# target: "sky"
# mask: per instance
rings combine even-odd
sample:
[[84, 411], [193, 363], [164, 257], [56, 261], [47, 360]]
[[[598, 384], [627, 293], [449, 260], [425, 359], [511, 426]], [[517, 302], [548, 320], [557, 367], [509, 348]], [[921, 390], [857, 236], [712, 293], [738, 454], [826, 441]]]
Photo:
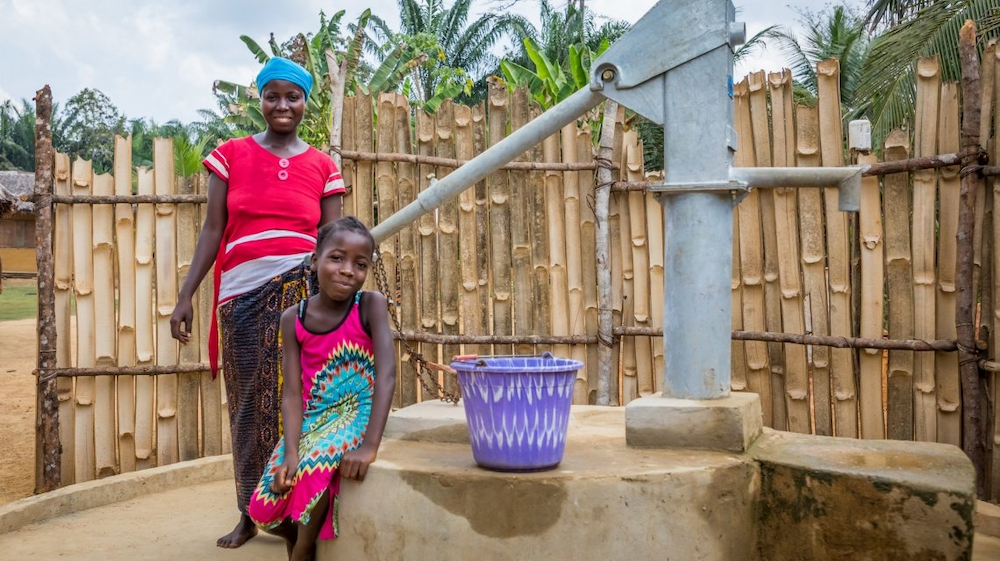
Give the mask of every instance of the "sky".
[[[197, 110], [216, 107], [211, 85], [217, 79], [249, 84], [260, 67], [238, 36], [246, 34], [264, 45], [272, 31], [280, 41], [299, 32], [316, 30], [321, 9], [328, 15], [345, 8], [345, 22], [355, 20], [365, 6], [395, 27], [399, 24], [396, 0], [370, 0], [364, 3], [323, 0], [270, 1], [266, 0], [47, 0], [0, 0], [0, 101], [11, 99], [19, 106], [22, 99], [31, 100], [37, 89], [50, 84], [55, 102], [63, 102], [85, 87], [100, 89], [129, 118], [147, 117], [161, 123], [175, 118], [185, 122], [200, 120]], [[795, 28], [801, 8], [822, 9], [823, 0], [735, 0], [737, 20], [746, 22], [748, 38], [771, 23]], [[655, 0], [589, 0], [586, 6], [597, 14], [635, 22], [655, 4]], [[775, 46], [741, 62], [735, 72], [737, 79], [754, 70], [776, 71], [782, 67], [782, 51]], [[538, 23], [538, 0], [521, 0], [513, 9]], [[474, 16], [499, 8], [495, 0], [473, 0]], [[551, 0], [561, 8], [567, 0]], [[848, 0], [856, 6], [860, 0]]]

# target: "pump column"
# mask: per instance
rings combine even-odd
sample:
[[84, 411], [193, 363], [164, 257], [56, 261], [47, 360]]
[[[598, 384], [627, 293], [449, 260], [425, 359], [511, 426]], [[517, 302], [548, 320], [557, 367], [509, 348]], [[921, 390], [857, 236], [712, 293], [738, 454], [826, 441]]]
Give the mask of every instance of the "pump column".
[[[662, 394], [635, 400], [626, 406], [626, 438], [629, 445], [641, 447], [684, 447], [744, 452], [761, 432], [762, 422], [760, 400], [756, 394], [731, 393], [731, 288], [734, 197], [730, 189], [730, 168], [737, 143], [733, 129], [732, 71], [732, 45], [723, 44], [667, 71], [663, 91], [665, 181], [656, 195], [663, 207], [665, 232], [665, 298], [664, 321], [665, 368]], [[735, 11], [730, 0], [703, 0], [700, 7], [705, 18], [693, 18], [687, 25], [717, 25], [723, 17], [729, 30], [734, 30]], [[695, 29], [689, 31], [694, 38], [709, 30]], [[743, 42], [739, 33], [733, 33], [733, 42]]]

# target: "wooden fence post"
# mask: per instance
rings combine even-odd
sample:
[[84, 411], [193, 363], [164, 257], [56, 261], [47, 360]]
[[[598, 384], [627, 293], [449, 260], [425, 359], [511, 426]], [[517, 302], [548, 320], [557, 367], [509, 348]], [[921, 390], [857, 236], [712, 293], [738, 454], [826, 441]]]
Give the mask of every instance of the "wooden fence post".
[[972, 291], [973, 254], [972, 237], [975, 215], [975, 199], [983, 175], [973, 166], [981, 164], [983, 153], [979, 141], [980, 134], [981, 98], [978, 55], [976, 48], [976, 24], [970, 19], [963, 26], [960, 33], [959, 47], [962, 71], [963, 105], [962, 132], [963, 165], [959, 211], [958, 244], [956, 271], [957, 298], [956, 315], [963, 403], [963, 449], [972, 461], [976, 471], [976, 485], [978, 497], [984, 498], [986, 486], [986, 461], [983, 437], [983, 421], [980, 404], [982, 389], [979, 375], [974, 327], [974, 295]]
[[610, 406], [612, 393], [617, 394], [616, 384], [612, 384], [613, 375], [612, 371], [613, 327], [611, 288], [612, 284], [611, 271], [609, 220], [610, 192], [612, 177], [611, 170], [616, 116], [618, 112], [618, 103], [606, 99], [597, 159], [599, 165], [595, 198], [596, 258], [598, 294], [598, 385], [596, 405]]
[[38, 315], [37, 330], [38, 336], [37, 361], [38, 375], [36, 436], [40, 440], [42, 481], [36, 481], [35, 492], [44, 492], [56, 489], [60, 484], [61, 452], [59, 438], [59, 407], [56, 378], [45, 375], [46, 370], [56, 366], [56, 320], [55, 316], [54, 271], [52, 256], [52, 209], [53, 165], [54, 159], [51, 122], [52, 114], [52, 99], [50, 87], [46, 85], [36, 92], [35, 155], [36, 162], [34, 196], [36, 259], [38, 286]]

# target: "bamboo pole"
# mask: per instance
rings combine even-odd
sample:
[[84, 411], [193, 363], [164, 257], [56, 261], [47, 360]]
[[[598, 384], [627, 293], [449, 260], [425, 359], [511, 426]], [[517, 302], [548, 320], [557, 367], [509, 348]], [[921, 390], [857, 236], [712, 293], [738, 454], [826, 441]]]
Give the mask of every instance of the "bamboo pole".
[[[594, 173], [579, 173], [581, 205], [581, 260], [583, 272], [584, 316], [584, 333], [590, 335], [598, 333], [598, 295], [597, 272], [596, 223], [595, 206], [596, 197]], [[596, 404], [599, 381], [599, 365], [598, 349], [597, 345], [587, 345], [586, 350], [587, 355], [586, 368], [588, 390], [587, 403]], [[593, 161], [595, 156], [589, 127], [583, 127], [578, 130], [576, 141], [577, 149], [577, 157], [579, 161]], [[654, 211], [658, 210], [658, 206], [653, 205]], [[656, 374], [654, 369], [654, 383]]]
[[[371, 227], [376, 224], [374, 206], [374, 164], [370, 161], [357, 161], [356, 168], [354, 189], [355, 209], [357, 218], [363, 223]], [[355, 98], [355, 134], [356, 146], [360, 149], [368, 151], [372, 150], [374, 146], [374, 129], [373, 100], [370, 95], [357, 94]], [[364, 290], [377, 290], [375, 283], [374, 275], [370, 275], [364, 285]]]
[[[829, 335], [825, 264], [825, 245], [823, 223], [823, 204], [820, 188], [804, 188], [799, 190], [799, 226], [802, 256], [802, 268], [805, 312], [804, 323], [805, 331], [821, 336]], [[807, 348], [807, 359], [811, 361], [812, 372], [813, 430], [816, 435], [832, 435], [829, 357], [829, 350], [823, 347]], [[818, 117], [818, 109], [799, 105], [796, 109], [797, 133], [796, 165], [800, 167], [815, 167], [820, 163]], [[786, 387], [790, 395], [801, 388], [790, 386]], [[785, 384], [791, 384], [792, 380], [788, 379]]]
[[[155, 263], [156, 299], [155, 316], [156, 338], [156, 365], [170, 366], [178, 363], [177, 341], [172, 338], [169, 320], [176, 304], [177, 284], [177, 256], [175, 242], [177, 231], [175, 206], [171, 204], [158, 204], [155, 208]], [[158, 465], [165, 465], [177, 462], [179, 458], [178, 439], [178, 381], [176, 375], [159, 376], [156, 381], [156, 440]], [[154, 160], [154, 186], [157, 194], [171, 194], [175, 192], [175, 180], [172, 138], [157, 138], [153, 140]]]
[[[207, 457], [227, 453], [223, 444], [225, 434], [231, 435], [228, 425], [228, 405], [222, 388], [223, 376], [213, 376], [210, 370], [203, 370], [200, 375], [202, 450], [202, 455]], [[208, 347], [212, 307], [214, 306], [214, 284], [206, 279], [215, 279], [211, 269], [198, 289], [198, 324], [200, 328], [199, 337], [195, 340], [198, 344], [201, 357], [209, 357]], [[208, 185], [208, 174], [204, 172], [198, 174], [196, 184], [198, 193], [207, 193]], [[198, 206], [197, 224], [199, 228], [198, 233], [207, 216], [207, 203]]]
[[[613, 204], [617, 205], [619, 221], [619, 233], [617, 250], [621, 255], [621, 326], [635, 327], [635, 270], [632, 249], [632, 225], [631, 212], [627, 194], [616, 196]], [[636, 342], [634, 338], [627, 338], [621, 341], [619, 370], [621, 383], [619, 387], [623, 405], [639, 397], [638, 366], [636, 351]], [[617, 160], [623, 170], [627, 169], [625, 162], [628, 154], [624, 134], [615, 137], [620, 139]]]
[[[461, 193], [459, 199], [459, 240], [460, 256], [459, 261], [462, 290], [461, 294], [462, 324], [461, 332], [468, 335], [487, 336], [488, 332], [483, 320], [484, 309], [480, 307], [479, 280], [477, 265], [479, 248], [477, 237], [477, 209], [475, 188], [469, 188]], [[471, 107], [463, 105], [455, 105], [455, 125], [456, 155], [460, 158], [471, 158], [474, 153], [473, 126], [473, 111]], [[478, 346], [473, 348], [467, 345], [466, 350], [474, 354], [489, 354], [489, 347]]]
[[[401, 292], [400, 322], [403, 329], [417, 330], [420, 311], [420, 301], [418, 297], [418, 235], [415, 225], [399, 231], [399, 256], [398, 267], [400, 272]], [[412, 152], [411, 122], [409, 105], [405, 96], [397, 95], [395, 99], [395, 143], [398, 151]], [[401, 208], [415, 200], [417, 193], [416, 166], [402, 161], [397, 167], [399, 208]], [[417, 384], [417, 373], [411, 362], [403, 359], [400, 363], [400, 399], [403, 406], [412, 405], [418, 401]]]
[[[532, 226], [529, 205], [530, 196], [527, 170], [508, 171], [510, 186], [510, 203], [511, 251], [513, 278], [513, 304], [514, 334], [529, 334], [534, 332], [534, 314], [532, 298], [534, 289], [531, 255]], [[530, 122], [530, 110], [527, 91], [521, 87], [512, 92], [510, 99], [511, 107], [510, 116], [512, 133]], [[534, 354], [533, 346], [521, 344], [514, 347], [515, 354], [524, 355]], [[522, 154], [517, 157], [517, 161], [527, 161], [526, 154]]]
[[[914, 336], [913, 318], [914, 314], [910, 234], [910, 199], [908, 174], [904, 172], [885, 176], [884, 185], [883, 209], [885, 220], [885, 263], [887, 278], [888, 314], [888, 337], [909, 339]], [[887, 382], [887, 438], [912, 441], [914, 434], [914, 393], [913, 378], [914, 356], [912, 351], [889, 351]], [[890, 133], [885, 143], [884, 154], [887, 161], [907, 159], [909, 147], [909, 136], [907, 132], [897, 129]]]
[[[990, 349], [992, 356], [996, 356], [996, 342], [1000, 327], [1000, 229], [995, 226], [990, 234], [991, 252], [991, 307], [984, 302], [982, 315], [989, 326], [990, 340]], [[1000, 374], [993, 372], [991, 376], [992, 390], [988, 395], [993, 401], [992, 409], [993, 437], [990, 442], [992, 446], [991, 500], [1000, 500]], [[990, 62], [994, 67], [994, 89], [997, 93], [993, 98], [993, 130], [1000, 130], [1000, 67], [1000, 49], [991, 57]], [[1000, 216], [1000, 196], [996, 193], [1000, 186], [1000, 181], [994, 180], [992, 189], [993, 215], [995, 222]], [[1000, 161], [1000, 144], [995, 134], [992, 147], [991, 161]]]
[[[512, 261], [510, 192], [508, 172], [500, 170], [493, 173], [488, 177], [490, 212], [489, 226], [491, 250], [490, 254], [493, 298], [493, 333], [497, 335], [513, 335], [511, 292], [512, 279], [511, 266]], [[489, 142], [492, 147], [506, 137], [508, 114], [508, 93], [505, 87], [499, 84], [491, 84], [488, 99], [488, 114]], [[513, 348], [508, 345], [493, 346], [495, 353], [500, 355], [513, 353]]]
[[[55, 365], [58, 357], [55, 299], [53, 284], [55, 274], [52, 259], [53, 217], [51, 200], [53, 189], [53, 166], [55, 155], [52, 144], [52, 100], [50, 87], [45, 86], [36, 92], [35, 151], [36, 162], [34, 192], [34, 204], [36, 259], [38, 278], [37, 366], [40, 371]], [[59, 398], [56, 380], [36, 383], [36, 467], [35, 492], [44, 492], [56, 489], [61, 482]]]
[[[128, 204], [116, 204], [114, 209], [118, 283], [117, 367], [129, 367], [136, 365], [136, 331], [135, 237], [133, 208]], [[135, 445], [135, 387], [134, 378], [130, 376], [117, 377], [117, 433], [120, 473], [135, 471], [136, 464]], [[115, 136], [114, 189], [115, 195], [124, 196], [132, 194], [132, 148], [131, 138]]]
[[[563, 173], [563, 209], [565, 216], [566, 280], [568, 309], [567, 324], [568, 334], [581, 336], [586, 334], [586, 321], [584, 313], [584, 299], [581, 230], [581, 212], [579, 172], [567, 171]], [[577, 345], [570, 348], [570, 358], [584, 363], [584, 368], [577, 371], [577, 378], [574, 390], [574, 404], [588, 404], [589, 385], [586, 362], [587, 356], [585, 347]], [[576, 163], [577, 155], [577, 126], [575, 121], [564, 126], [560, 132], [560, 141], [562, 163]]]
[[[73, 261], [72, 210], [68, 204], [55, 204], [53, 251], [56, 342], [56, 367], [73, 367], [71, 332], [71, 303], [73, 287]], [[60, 457], [60, 484], [65, 485], [75, 483], [74, 441], [75, 425], [74, 383], [70, 378], [56, 381], [58, 398], [59, 440], [62, 450]], [[54, 193], [61, 195], [71, 195], [70, 162], [68, 155], [56, 153], [54, 162], [55, 172]], [[43, 483], [44, 477], [36, 481], [36, 488]]]
[[[397, 206], [397, 181], [393, 164], [389, 162], [378, 162], [375, 167], [375, 184], [377, 196], [378, 217], [380, 222], [395, 213]], [[394, 150], [395, 136], [395, 101], [396, 93], [381, 93], [378, 98], [378, 114], [381, 118], [377, 119], [376, 150], [390, 152]], [[398, 271], [396, 250], [399, 239], [394, 235], [382, 241], [379, 246], [380, 258], [388, 279], [388, 284], [394, 293], [384, 295], [395, 313], [400, 314], [396, 291], [402, 288], [395, 285]], [[402, 402], [402, 383], [397, 389], [397, 399], [394, 404], [397, 408]], [[401, 352], [397, 346], [396, 364], [409, 361], [400, 361]]]
[[615, 101], [605, 100], [598, 154], [598, 162], [602, 164], [598, 171], [597, 178], [598, 184], [595, 189], [595, 234], [598, 312], [598, 378], [596, 404], [602, 406], [612, 405], [612, 396], [617, 396], [616, 380], [613, 370], [613, 337], [612, 286], [613, 280], [612, 261], [610, 253], [611, 232], [609, 223], [610, 197], [610, 183], [613, 179], [611, 169], [615, 128], [615, 118], [618, 112], [618, 105]]
[[[990, 313], [993, 307], [992, 270], [993, 192], [994, 177], [986, 177], [977, 196], [977, 212], [982, 208], [982, 220], [977, 213], [974, 247], [976, 252], [974, 259], [973, 292], [979, 296], [978, 321], [976, 327], [976, 338], [986, 342], [988, 351], [996, 348]], [[980, 122], [980, 145], [986, 149], [991, 161], [995, 161], [995, 144], [992, 138], [992, 128], [993, 110], [995, 106], [995, 64], [997, 45], [997, 39], [988, 42], [981, 59], [982, 103], [983, 110]], [[994, 495], [994, 488], [992, 482], [994, 471], [1000, 468], [993, 463], [994, 441], [987, 436], [993, 433], [993, 409], [991, 401], [994, 393], [994, 379], [992, 373], [985, 373], [984, 382], [986, 386], [981, 406], [984, 412], [985, 421], [987, 472], [991, 475], [987, 482], [987, 491], [991, 499]]]
[[[839, 189], [827, 186], [824, 190], [826, 216], [827, 268], [829, 292], [829, 309], [830, 335], [849, 335], [854, 334], [851, 303], [850, 243], [847, 214], [838, 209]], [[835, 58], [817, 63], [817, 85], [819, 93], [819, 125], [822, 165], [838, 167], [844, 165], [844, 144], [840, 97], [840, 66]], [[857, 392], [854, 373], [855, 353], [847, 349], [838, 349], [830, 351], [830, 374], [833, 387], [835, 422], [835, 436], [858, 437], [858, 419]]]
[[[534, 332], [541, 336], [551, 335], [551, 293], [549, 263], [550, 259], [548, 233], [548, 216], [545, 172], [531, 170], [528, 174], [531, 216], [531, 242], [533, 318]], [[529, 150], [529, 160], [540, 163], [543, 159], [542, 146], [537, 144]], [[540, 115], [540, 108], [532, 102], [530, 109], [532, 119]], [[549, 351], [549, 347], [535, 347], [540, 352]]]
[[963, 449], [975, 467], [977, 496], [985, 498], [987, 481], [985, 447], [983, 439], [983, 419], [980, 406], [983, 392], [977, 364], [975, 332], [975, 296], [972, 292], [973, 253], [972, 236], [976, 198], [982, 179], [979, 173], [964, 173], [972, 170], [965, 167], [983, 163], [979, 161], [982, 148], [979, 144], [980, 134], [981, 98], [979, 64], [976, 42], [976, 23], [968, 19], [960, 30], [959, 48], [962, 71], [962, 96], [963, 100], [962, 145], [963, 153], [969, 155], [963, 159], [957, 243], [958, 251], [956, 266], [957, 301], [956, 312], [962, 395], [965, 399], [962, 409]]
[[[737, 204], [733, 210], [732, 224], [733, 238], [732, 245], [733, 263], [731, 269], [731, 286], [732, 290], [731, 321], [733, 329], [743, 330], [743, 311], [740, 230], [740, 208]], [[731, 340], [731, 347], [731, 390], [736, 391], [747, 391], [747, 373], [746, 346], [743, 341]], [[746, 101], [746, 97], [742, 92], [744, 85], [742, 82], [736, 86], [741, 95], [734, 95], [734, 127], [737, 138], [743, 138], [751, 133], [743, 130], [742, 108]], [[748, 159], [749, 150], [737, 150], [734, 156], [734, 164], [743, 165], [744, 160]]]
[[[202, 373], [178, 373], [177, 382], [178, 399], [177, 404], [178, 446], [180, 461], [188, 461], [200, 457], [199, 436], [199, 406], [201, 379]], [[195, 204], [177, 204], [176, 209], [176, 259], [177, 265], [175, 279], [182, 279], [186, 277], [190, 268], [197, 242], [198, 228], [197, 209]], [[202, 359], [200, 346], [201, 334], [201, 326], [199, 314], [193, 313], [190, 328], [192, 343], [179, 346], [179, 362], [185, 364], [200, 363]], [[197, 190], [194, 178], [178, 178], [179, 192], [186, 194], [195, 194]], [[201, 292], [195, 292], [192, 297], [192, 310], [200, 310]]]
[[[935, 318], [934, 271], [935, 200], [936, 171], [920, 171], [913, 174], [913, 204], [912, 219], [914, 302], [914, 336], [918, 338], [929, 338], [934, 336], [936, 324]], [[916, 119], [914, 146], [915, 155], [919, 157], [936, 153], [940, 91], [940, 74], [937, 56], [922, 58], [917, 61], [917, 86]], [[915, 392], [914, 405], [914, 439], [921, 441], [935, 441], [937, 430], [934, 362], [931, 356], [914, 355]]]
[[[993, 62], [997, 45], [997, 40], [992, 38], [983, 50], [980, 66], [981, 88], [980, 94], [982, 109], [979, 127], [980, 132], [979, 145], [989, 152], [989, 145], [991, 133], [994, 80], [994, 67]], [[980, 189], [977, 193], [975, 211], [975, 224], [973, 232], [973, 244], [974, 252], [973, 259], [972, 290], [977, 299], [981, 296], [983, 270], [984, 230], [983, 225], [986, 213], [986, 194], [989, 190], [991, 179], [980, 183]], [[976, 330], [978, 334], [978, 324]]]
[[[461, 282], [459, 262], [460, 258], [459, 237], [459, 203], [457, 198], [451, 198], [438, 209], [439, 243], [439, 264], [441, 319], [441, 332], [446, 335], [458, 335], [460, 331], [460, 289]], [[455, 116], [454, 107], [450, 101], [446, 101], [438, 109], [435, 115], [435, 154], [440, 157], [454, 158], [456, 152], [454, 129], [455, 125]], [[451, 362], [453, 356], [463, 354], [460, 345], [449, 344], [442, 347], [442, 361]], [[446, 376], [444, 380], [445, 391], [457, 395], [459, 389], [456, 377]], [[450, 171], [446, 168], [438, 167], [438, 178], [446, 176]]]
[[347, 154], [348, 148], [353, 149], [356, 144], [355, 109], [357, 97], [344, 97], [342, 113], [342, 145], [341, 172], [348, 190], [343, 199], [343, 216], [357, 216], [357, 209], [354, 185], [356, 174], [356, 161]]
[[[72, 209], [74, 234], [73, 239], [74, 286], [76, 291], [77, 343], [77, 366], [84, 368], [96, 367], [95, 314], [93, 255], [93, 228], [92, 209], [90, 205], [74, 205]], [[81, 482], [93, 480], [96, 474], [94, 439], [94, 419], [95, 384], [93, 380], [79, 380], [76, 385], [75, 474], [74, 481]], [[93, 173], [91, 163], [79, 158], [72, 165], [72, 185], [74, 194], [90, 194], [92, 187]]]
[[[93, 219], [93, 230], [92, 247], [94, 268], [95, 338], [95, 366], [99, 368], [117, 365], [115, 292], [114, 281], [114, 208], [107, 205], [98, 205], [92, 209]], [[117, 473], [116, 443], [117, 437], [115, 422], [116, 417], [114, 392], [115, 380], [109, 377], [103, 377], [95, 380], [94, 422], [95, 426], [95, 464], [97, 478], [103, 478]], [[114, 191], [114, 179], [108, 174], [94, 175], [93, 192], [99, 195], [111, 195]]]
[[[624, 257], [621, 250], [623, 221], [619, 209], [620, 196], [611, 195], [608, 208], [609, 242], [611, 250], [611, 305], [613, 326], [624, 326], [625, 283], [624, 264]], [[622, 154], [625, 112], [625, 106], [616, 105], [611, 161], [613, 181], [621, 181], [620, 164]], [[623, 380], [624, 376], [622, 355], [625, 349], [625, 341], [615, 339], [617, 346], [612, 348], [613, 372], [611, 388], [613, 396], [617, 396], [616, 405], [625, 405], [623, 390]]]
[[[476, 236], [478, 244], [476, 267], [478, 277], [480, 310], [482, 311], [479, 330], [484, 334], [492, 333], [493, 318], [490, 255], [490, 211], [489, 191], [486, 178], [477, 182], [475, 189], [476, 219]], [[482, 102], [473, 107], [472, 116], [473, 154], [480, 154], [486, 150], [487, 144], [486, 103]], [[479, 346], [480, 354], [490, 354], [492, 346]]]
[[[763, 249], [765, 324], [767, 331], [778, 331], [782, 330], [781, 309], [781, 290], [779, 282], [778, 239], [774, 189], [760, 191], [759, 199]], [[764, 71], [748, 75], [750, 112], [754, 141], [754, 160], [757, 167], [772, 167], [771, 143], [772, 129], [768, 119], [767, 84]], [[782, 345], [768, 342], [767, 348], [770, 373], [771, 404], [771, 427], [782, 427], [788, 424], [784, 398], [784, 373], [785, 369]]]
[[[647, 210], [645, 206], [646, 198], [642, 192], [627, 193], [627, 202], [629, 209], [633, 271], [633, 287], [634, 295], [632, 315], [633, 324], [637, 327], [651, 327], [650, 276], [648, 237], [646, 232]], [[650, 396], [654, 392], [653, 373], [652, 344], [650, 339], [642, 337], [634, 339], [638, 396]], [[628, 180], [639, 180], [644, 178], [642, 143], [636, 130], [630, 130], [623, 135], [623, 168]], [[651, 212], [659, 212], [660, 208], [654, 207]]]
[[[742, 272], [740, 265], [741, 258], [740, 247], [740, 235], [739, 230], [740, 210], [738, 206], [734, 210], [732, 222], [733, 234], [732, 250], [733, 254], [733, 263], [731, 277], [732, 297], [731, 314], [732, 328], [738, 330], [743, 330]], [[743, 341], [731, 340], [731, 347], [732, 360], [731, 385], [732, 391], [747, 391], [748, 384], [747, 379], [746, 345]]]
[[[960, 180], [958, 166], [949, 166], [938, 170], [938, 245], [937, 252], [936, 337], [953, 339], [957, 337], [955, 310], [956, 300], [956, 267]], [[956, 353], [936, 353], [934, 363], [937, 386], [937, 441], [961, 446], [961, 394], [958, 359]], [[958, 84], [945, 82], [941, 87], [938, 138], [938, 149], [957, 151], [959, 143], [959, 97]]]
[[[859, 218], [860, 234], [860, 253], [862, 274], [860, 316], [860, 337], [865, 338], [880, 338], [883, 332], [884, 288], [884, 278], [882, 208], [879, 191], [879, 178], [872, 177], [862, 179], [861, 205]], [[882, 351], [867, 349], [859, 354], [860, 380], [860, 406], [861, 418], [860, 433], [862, 438], [871, 439], [885, 438], [882, 399]], [[856, 163], [863, 166], [876, 161], [876, 157], [869, 153], [860, 154]]]
[[[763, 237], [761, 225], [760, 192], [754, 189], [739, 205], [740, 264], [743, 308], [743, 327], [749, 331], [766, 331], [766, 312], [765, 307]], [[760, 342], [752, 342], [745, 345], [747, 368], [747, 390], [760, 396], [764, 425], [772, 426], [772, 408], [771, 376], [767, 344]], [[738, 85], [736, 96], [740, 98], [739, 113], [733, 117], [740, 120], [740, 143], [742, 150], [740, 161], [744, 167], [754, 167], [756, 150], [749, 96], [749, 81], [746, 79]]]
[[[800, 275], [800, 253], [798, 235], [798, 194], [796, 188], [775, 189], [774, 195], [776, 234], [782, 325], [784, 331], [791, 333], [805, 333], [803, 310], [802, 285]], [[809, 377], [805, 346], [785, 344], [783, 349], [784, 359], [784, 375], [781, 380], [783, 393], [780, 398], [784, 403], [786, 417], [784, 426], [776, 414], [773, 428], [801, 433], [810, 433], [808, 393]], [[768, 81], [771, 95], [774, 165], [780, 167], [793, 166], [795, 161], [795, 130], [791, 71], [786, 69], [781, 72], [768, 74]], [[779, 409], [775, 395], [775, 412]]]
[[[153, 204], [138, 204], [136, 212], [136, 245], [135, 249], [136, 293], [136, 366], [152, 366], [155, 362], [154, 339], [154, 301], [153, 296], [155, 224], [155, 210]], [[150, 378], [135, 379], [136, 393], [135, 430], [136, 469], [145, 469], [156, 465], [154, 446], [154, 381]], [[154, 178], [151, 170], [140, 166], [137, 170], [137, 191], [139, 195], [151, 195], [154, 191]]]
[[[550, 304], [550, 333], [555, 336], [568, 336], [570, 331], [568, 322], [569, 314], [568, 275], [566, 268], [566, 225], [563, 196], [562, 175], [556, 171], [545, 172], [546, 212], [548, 219], [547, 232], [548, 236], [550, 287], [551, 291]], [[556, 162], [559, 158], [559, 135], [553, 135], [543, 140], [543, 157], [545, 162]], [[561, 344], [553, 349], [556, 356], [570, 357], [570, 349]]]
[[[440, 333], [439, 313], [438, 240], [435, 213], [426, 213], [419, 219], [420, 251], [421, 264], [420, 269], [420, 328], [431, 333]], [[434, 133], [435, 125], [433, 117], [421, 110], [417, 110], [416, 134], [418, 154], [431, 155], [434, 150]], [[420, 191], [426, 191], [429, 187], [435, 169], [426, 165], [420, 165], [418, 173]], [[441, 362], [439, 345], [422, 345], [418, 350], [432, 362]], [[422, 399], [432, 399], [438, 396], [421, 396]]]

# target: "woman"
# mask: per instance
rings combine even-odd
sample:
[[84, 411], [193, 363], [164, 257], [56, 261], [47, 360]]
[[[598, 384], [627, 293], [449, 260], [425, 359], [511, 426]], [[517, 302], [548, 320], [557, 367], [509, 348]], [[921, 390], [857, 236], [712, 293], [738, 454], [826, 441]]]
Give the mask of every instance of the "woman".
[[193, 315], [191, 297], [215, 261], [215, 305], [209, 341], [210, 364], [216, 373], [219, 339], [221, 333], [223, 371], [228, 400], [238, 506], [242, 516], [233, 531], [217, 540], [218, 547], [237, 548], [256, 534], [256, 528], [247, 513], [249, 499], [280, 436], [279, 418], [281, 363], [278, 329], [281, 312], [310, 294], [306, 259], [313, 252], [317, 228], [340, 217], [345, 183], [333, 160], [296, 136], [312, 85], [312, 76], [295, 62], [274, 57], [261, 69], [256, 82], [267, 127], [263, 133], [224, 142], [203, 161], [210, 173], [207, 217], [171, 320], [173, 337], [187, 344]]

